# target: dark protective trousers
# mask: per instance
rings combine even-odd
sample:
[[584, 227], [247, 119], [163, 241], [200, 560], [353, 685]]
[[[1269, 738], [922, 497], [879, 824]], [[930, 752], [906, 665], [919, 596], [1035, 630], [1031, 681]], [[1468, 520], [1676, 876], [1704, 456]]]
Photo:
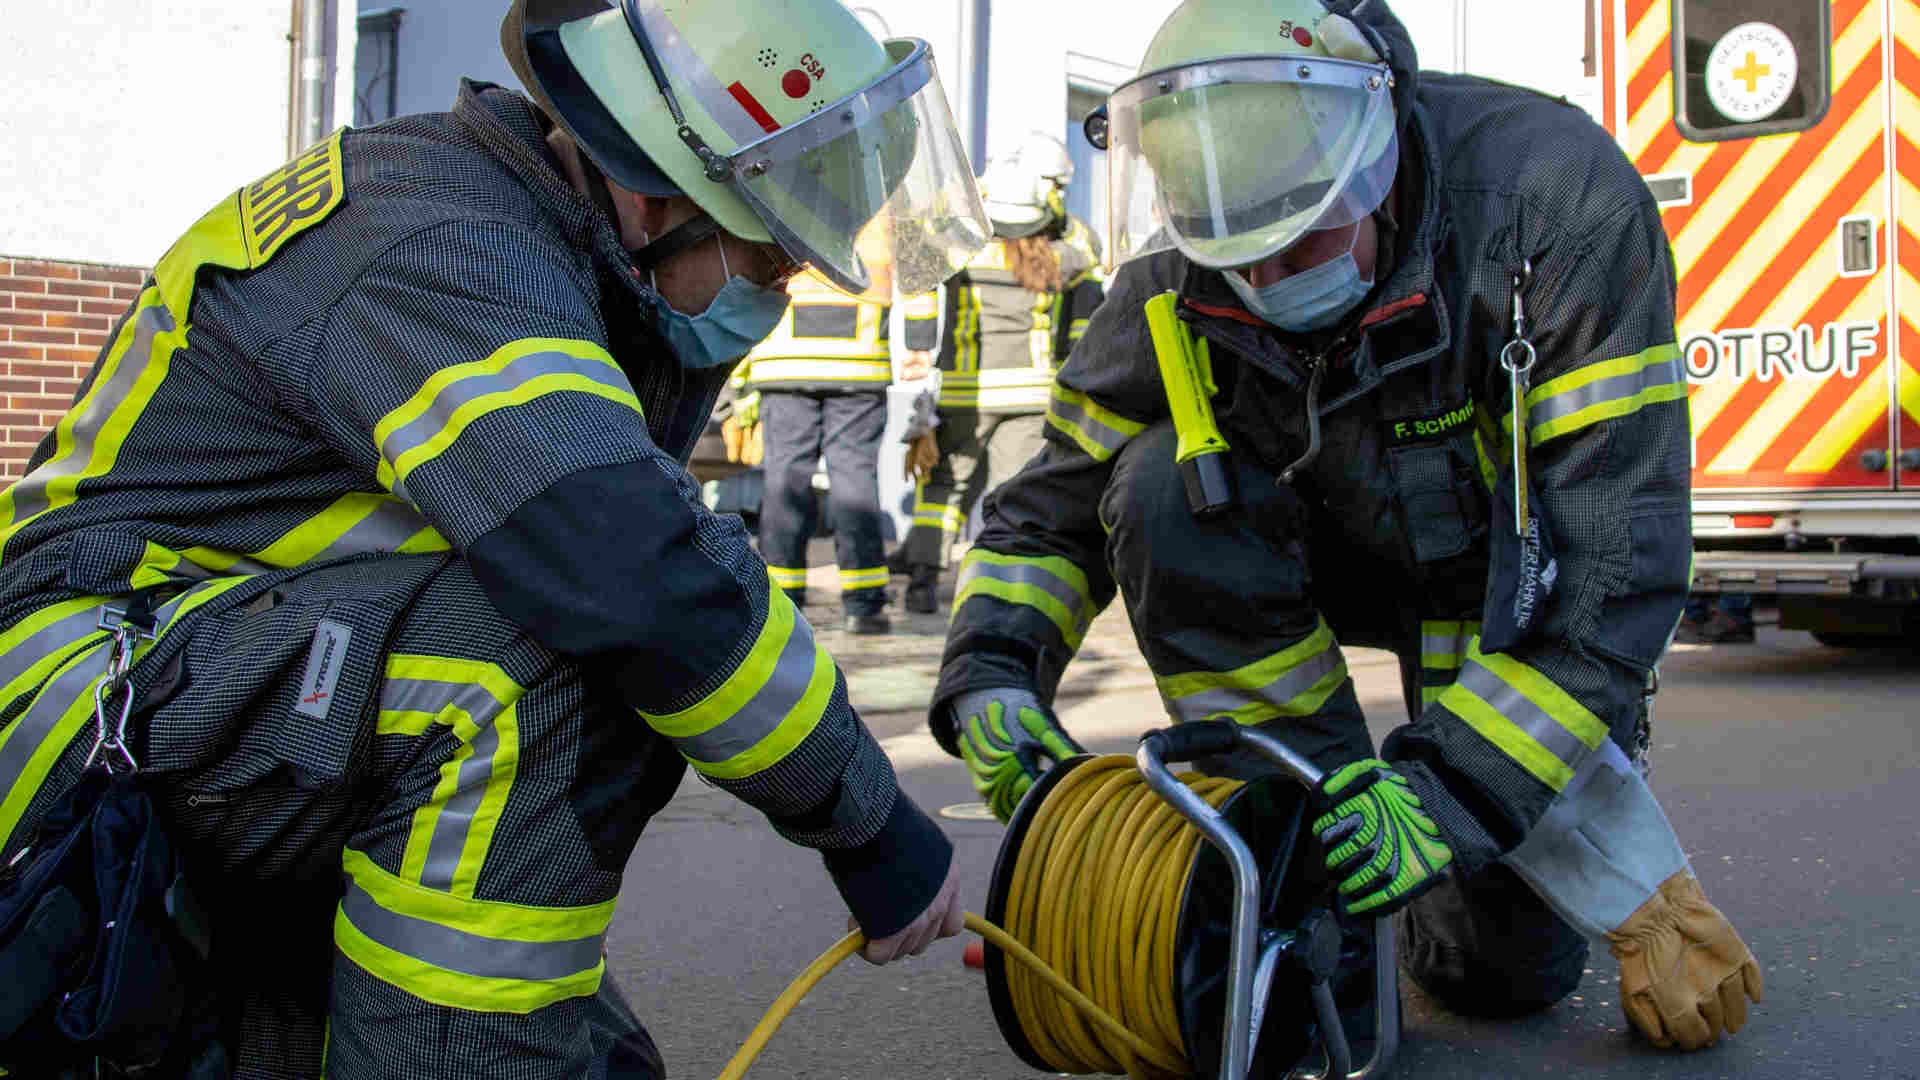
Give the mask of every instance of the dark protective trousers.
[[906, 563], [919, 567], [945, 567], [950, 550], [980, 500], [1023, 468], [1040, 450], [1044, 442], [1045, 414], [1014, 415], [942, 408], [935, 435], [941, 458], [916, 490], [913, 522], [906, 543]]
[[[1400, 656], [1410, 715], [1418, 706], [1418, 616], [1404, 602], [1331, 538], [1334, 534], [1324, 508], [1313, 507], [1244, 454], [1233, 458], [1239, 505], [1220, 517], [1203, 521], [1192, 516], [1176, 461], [1177, 438], [1169, 422], [1135, 436], [1120, 453], [1100, 511], [1110, 528], [1107, 555], [1143, 653], [1158, 679], [1195, 671], [1231, 672], [1301, 646], [1328, 623], [1337, 638], [1393, 647]], [[1420, 985], [1456, 1012], [1469, 1015], [1515, 1015], [1551, 1005], [1576, 989], [1587, 961], [1588, 943], [1503, 864], [1496, 863], [1465, 881], [1452, 875], [1405, 910], [1399, 936], [1402, 965]], [[1350, 677], [1308, 715], [1284, 717], [1261, 724], [1327, 770], [1374, 753]], [[1234, 773], [1240, 763], [1206, 762], [1210, 771]]]
[[791, 593], [803, 592], [808, 543], [816, 531], [816, 505], [811, 484], [817, 462], [824, 456], [844, 612], [851, 615], [877, 615], [886, 605], [885, 545], [877, 473], [879, 445], [887, 417], [884, 392], [813, 392], [761, 391], [761, 422], [765, 427], [765, 489], [759, 521], [760, 552], [778, 582]]
[[[162, 636], [135, 665], [134, 753], [211, 917], [214, 962], [227, 989], [223, 1035], [241, 1077], [310, 1077], [325, 1074], [357, 1078], [661, 1076], [656, 1049], [605, 971], [603, 940], [627, 861], [644, 823], [672, 794], [685, 768], [675, 749], [573, 662], [549, 651], [495, 612], [462, 560], [446, 555], [379, 555], [248, 580]], [[13, 857], [60, 788], [74, 780], [92, 744], [91, 729], [35, 723], [91, 696], [90, 682], [66, 678], [91, 652], [63, 664], [10, 713], [7, 741], [33, 736], [51, 760], [0, 860]], [[21, 645], [60, 652], [50, 633]]]

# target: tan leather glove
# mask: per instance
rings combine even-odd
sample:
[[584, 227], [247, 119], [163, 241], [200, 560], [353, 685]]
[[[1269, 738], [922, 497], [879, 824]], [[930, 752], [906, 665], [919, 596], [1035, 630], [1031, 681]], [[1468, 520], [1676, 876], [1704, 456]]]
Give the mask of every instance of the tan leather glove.
[[764, 459], [765, 446], [764, 435], [764, 425], [756, 421], [746, 429], [744, 442], [740, 460], [742, 464], [752, 467], [760, 466]]
[[1722, 1032], [1737, 1033], [1747, 1021], [1747, 998], [1759, 1003], [1763, 999], [1764, 978], [1751, 952], [1725, 917], [1707, 899], [1695, 877], [1684, 871], [1673, 875], [1617, 929], [1607, 934], [1611, 951], [1620, 964], [1621, 1003], [1626, 1016], [1655, 1046], [1693, 1050], [1714, 1044]]
[[934, 433], [930, 431], [919, 436], [910, 444], [906, 456], [906, 479], [918, 481], [924, 480], [939, 461], [940, 457]]
[[730, 416], [722, 421], [721, 431], [727, 461], [731, 463], [740, 463], [746, 438], [742, 426], [736, 417]]

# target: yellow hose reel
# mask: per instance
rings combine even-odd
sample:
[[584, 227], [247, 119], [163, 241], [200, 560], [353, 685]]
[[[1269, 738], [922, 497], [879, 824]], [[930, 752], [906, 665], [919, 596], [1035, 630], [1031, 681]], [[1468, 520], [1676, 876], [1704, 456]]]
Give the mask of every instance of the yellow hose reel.
[[[1011, 818], [992, 874], [984, 916], [1058, 972], [1136, 1037], [1121, 1040], [989, 939], [984, 966], [995, 1019], [1008, 1045], [1025, 1063], [1046, 1072], [1228, 1080], [1287, 1075], [1303, 1062], [1325, 1061], [1319, 1080], [1372, 1080], [1385, 1074], [1398, 1046], [1399, 1020], [1392, 921], [1372, 921], [1373, 965], [1346, 993], [1372, 994], [1376, 1013], [1372, 1058], [1356, 1071], [1334, 993], [1343, 937], [1330, 910], [1309, 827], [1320, 771], [1277, 739], [1234, 723], [1212, 722], [1147, 733], [1134, 757], [1086, 755], [1063, 762], [1035, 783]], [[1218, 755], [1262, 758], [1280, 770], [1247, 782], [1171, 773], [1166, 766]]]

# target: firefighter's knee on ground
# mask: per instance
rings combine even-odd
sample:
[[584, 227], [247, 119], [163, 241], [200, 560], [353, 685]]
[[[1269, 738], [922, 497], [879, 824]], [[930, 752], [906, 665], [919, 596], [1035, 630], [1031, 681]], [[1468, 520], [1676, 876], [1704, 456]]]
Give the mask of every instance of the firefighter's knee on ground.
[[1409, 906], [1399, 918], [1399, 958], [1402, 969], [1426, 992], [1449, 1010], [1463, 1016], [1498, 1018], [1530, 1014], [1558, 1003], [1578, 988], [1588, 962], [1589, 946], [1585, 938], [1556, 915], [1507, 867], [1494, 863], [1464, 881], [1452, 877]]

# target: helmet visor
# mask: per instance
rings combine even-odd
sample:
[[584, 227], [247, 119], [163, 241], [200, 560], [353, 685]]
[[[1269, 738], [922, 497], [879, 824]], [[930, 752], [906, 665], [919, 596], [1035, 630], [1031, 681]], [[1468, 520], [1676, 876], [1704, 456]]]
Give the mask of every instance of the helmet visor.
[[1176, 245], [1195, 262], [1216, 269], [1249, 265], [1284, 250], [1307, 232], [1342, 227], [1364, 218], [1382, 203], [1395, 176], [1398, 154], [1389, 72], [1384, 65], [1310, 57], [1247, 57], [1222, 59], [1143, 75], [1115, 91], [1109, 102], [1110, 226], [1117, 263]]
[[790, 256], [810, 264], [840, 290], [862, 298], [884, 298], [893, 288], [905, 295], [924, 294], [961, 269], [991, 238], [991, 228], [926, 42], [899, 38], [884, 43], [895, 65], [871, 86], [738, 151], [731, 158], [734, 186]]

